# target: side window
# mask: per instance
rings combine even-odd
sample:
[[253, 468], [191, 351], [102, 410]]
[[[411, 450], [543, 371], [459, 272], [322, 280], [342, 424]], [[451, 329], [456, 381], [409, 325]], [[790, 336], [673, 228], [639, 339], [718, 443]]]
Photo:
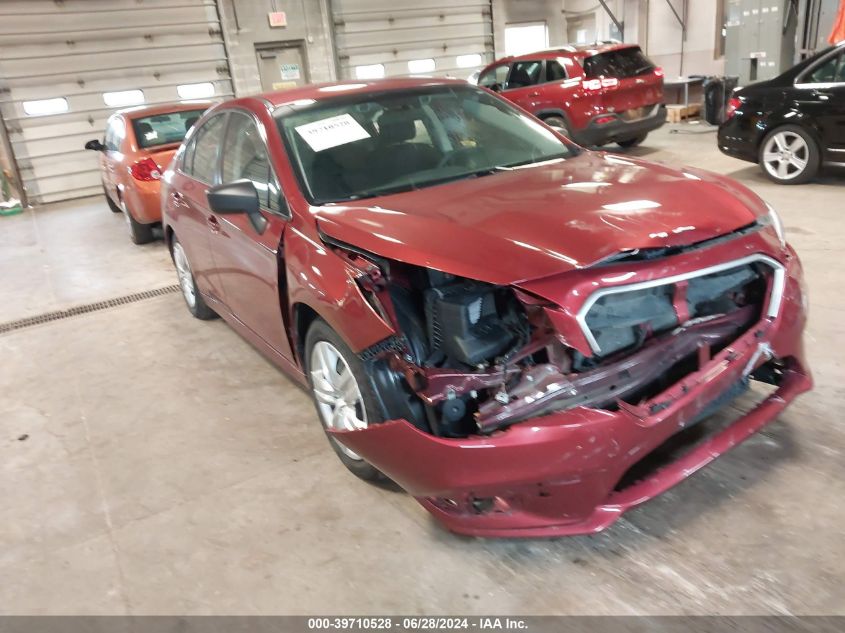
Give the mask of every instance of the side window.
[[253, 182], [259, 195], [261, 205], [273, 212], [281, 213], [280, 188], [271, 166], [266, 146], [253, 120], [249, 116], [233, 113], [228, 128], [224, 145], [222, 164], [222, 182], [227, 183], [245, 178]]
[[221, 114], [210, 119], [198, 130], [195, 138], [193, 150], [189, 156], [191, 160], [185, 172], [191, 175], [196, 179], [207, 184], [213, 184], [216, 171], [218, 154], [221, 144], [226, 114]]
[[834, 83], [845, 82], [845, 54], [840, 54], [823, 63], [823, 64], [817, 67], [802, 79], [802, 83]]
[[535, 85], [540, 82], [540, 75], [543, 65], [541, 61], [524, 61], [520, 62], [515, 62], [509, 75], [507, 88], [512, 89]]
[[483, 74], [479, 76], [478, 85], [491, 89], [501, 88], [505, 85], [509, 71], [509, 67], [507, 64], [503, 64], [490, 69]]
[[118, 118], [113, 118], [108, 121], [105, 134], [104, 144], [107, 151], [118, 151], [119, 147], [119, 143], [116, 132]]
[[549, 82], [560, 81], [567, 78], [566, 72], [562, 65], [557, 60], [548, 60], [546, 64], [546, 81]]

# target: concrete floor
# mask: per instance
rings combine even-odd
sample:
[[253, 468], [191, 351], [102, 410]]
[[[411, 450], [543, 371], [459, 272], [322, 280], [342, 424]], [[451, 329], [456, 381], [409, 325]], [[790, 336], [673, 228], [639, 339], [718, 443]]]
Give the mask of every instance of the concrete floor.
[[[668, 128], [653, 135], [635, 154], [673, 164], [691, 164], [731, 175], [750, 186], [778, 207], [807, 271], [812, 304], [807, 342], [817, 386], [764, 431], [669, 493], [631, 512], [606, 532], [593, 537], [522, 541], [466, 539], [443, 532], [409, 496], [366, 485], [347, 473], [327, 445], [308, 397], [222, 323], [192, 320], [177, 293], [0, 335], [0, 613], [145, 614], [432, 613], [497, 614], [845, 614], [845, 439], [841, 411], [845, 373], [841, 353], [845, 332], [842, 270], [845, 174], [802, 187], [779, 187], [766, 182], [755, 166], [724, 158], [715, 148], [713, 134], [670, 134]], [[129, 242], [123, 221], [98, 198], [44, 208], [0, 220], [0, 322], [176, 283], [162, 243], [138, 247]]]

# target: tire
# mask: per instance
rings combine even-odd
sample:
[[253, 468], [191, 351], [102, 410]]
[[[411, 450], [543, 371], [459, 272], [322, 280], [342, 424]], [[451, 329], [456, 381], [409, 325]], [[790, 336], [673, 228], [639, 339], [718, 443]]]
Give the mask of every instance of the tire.
[[633, 148], [639, 145], [647, 138], [647, 134], [643, 134], [632, 138], [621, 140], [616, 141], [617, 145], [625, 149]]
[[109, 195], [105, 184], [103, 184], [103, 190], [109, 209], [114, 213], [122, 213], [123, 211], [119, 206], [114, 203]]
[[[333, 438], [327, 431], [328, 428], [364, 428], [369, 424], [384, 422], [379, 406], [362, 362], [337, 333], [324, 321], [318, 318], [313, 323], [306, 334], [304, 358], [309, 387], [319, 420], [336, 454], [349, 471], [363, 480], [383, 483], [389, 481], [384, 474]], [[328, 401], [335, 397], [341, 397], [342, 390], [339, 386], [344, 377], [350, 374], [355, 386], [346, 391], [352, 391], [352, 397], [345, 400], [356, 400], [351, 404], [336, 405]], [[328, 366], [339, 370], [332, 373], [337, 382], [330, 381]], [[334, 415], [338, 409], [342, 409], [340, 421]], [[315, 388], [315, 380], [323, 383]]]
[[154, 240], [152, 225], [139, 223], [134, 218], [126, 205], [125, 201], [123, 201], [123, 211], [127, 224], [132, 242], [137, 245], [145, 244]]
[[544, 122], [551, 127], [558, 129], [560, 133], [567, 137], [571, 139], [571, 134], [568, 125], [566, 121], [563, 117], [557, 116], [550, 116], [543, 119]]
[[198, 289], [185, 251], [178, 239], [174, 236], [172, 241], [171, 256], [177, 271], [180, 286], [184, 300], [191, 314], [196, 318], [202, 320], [211, 320], [218, 316], [206, 303]]
[[818, 147], [812, 136], [799, 126], [787, 125], [776, 128], [767, 134], [760, 146], [758, 157], [758, 162], [764, 174], [775, 183], [792, 185], [805, 183], [813, 179], [818, 173], [821, 162], [821, 155]]

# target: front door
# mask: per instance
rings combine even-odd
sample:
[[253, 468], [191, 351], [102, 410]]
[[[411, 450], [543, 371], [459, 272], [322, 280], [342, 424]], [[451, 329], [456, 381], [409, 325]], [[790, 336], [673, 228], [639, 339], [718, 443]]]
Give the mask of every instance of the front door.
[[841, 52], [824, 60], [801, 77], [796, 85], [801, 111], [815, 119], [821, 131], [822, 151], [826, 159], [835, 162], [845, 162], [845, 53]]
[[177, 170], [176, 183], [170, 189], [165, 203], [172, 209], [172, 213], [179, 216], [177, 236], [186, 251], [197, 285], [202, 293], [220, 301], [223, 294], [219, 276], [214, 268], [215, 261], [211, 251], [211, 236], [219, 227], [219, 222], [210, 210], [207, 198], [208, 189], [218, 183], [218, 169], [220, 150], [226, 126], [227, 113], [221, 113], [205, 121], [200, 128], [196, 129], [185, 151]]
[[267, 221], [262, 231], [257, 231], [246, 214], [218, 215], [219, 229], [210, 236], [216, 269], [222, 284], [227, 307], [234, 317], [284, 357], [291, 360], [292, 355], [282, 310], [283, 290], [280, 286], [280, 270], [284, 270], [283, 254], [281, 250], [282, 237], [287, 224], [287, 210], [258, 123], [251, 114], [232, 109], [224, 143], [221, 164], [221, 183], [225, 184], [244, 179], [252, 181], [259, 196], [262, 214]]
[[292, 44], [290, 45], [280, 45], [256, 47], [256, 53], [260, 79], [263, 91], [274, 91], [288, 89], [308, 83], [307, 71], [305, 66], [303, 49], [301, 44]]

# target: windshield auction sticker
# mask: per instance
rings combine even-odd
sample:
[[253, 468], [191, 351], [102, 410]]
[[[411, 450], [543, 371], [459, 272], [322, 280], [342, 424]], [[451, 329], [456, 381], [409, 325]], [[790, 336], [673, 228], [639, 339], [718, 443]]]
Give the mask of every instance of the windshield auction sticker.
[[294, 128], [315, 152], [371, 137], [368, 133], [350, 114], [343, 114], [298, 126]]

